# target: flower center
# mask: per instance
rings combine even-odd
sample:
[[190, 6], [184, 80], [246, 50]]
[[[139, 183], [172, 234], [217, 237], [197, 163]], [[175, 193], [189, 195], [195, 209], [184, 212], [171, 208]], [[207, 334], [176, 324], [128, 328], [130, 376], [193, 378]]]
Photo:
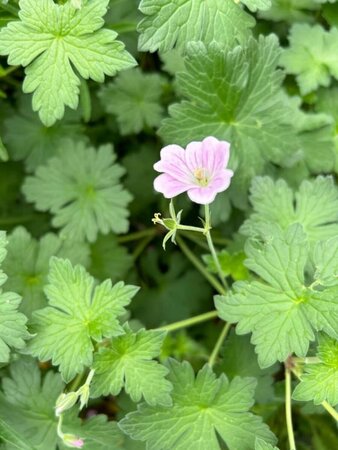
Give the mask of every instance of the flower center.
[[210, 178], [208, 171], [204, 168], [198, 168], [194, 170], [193, 174], [195, 178], [195, 179], [200, 186], [206, 186], [209, 184]]

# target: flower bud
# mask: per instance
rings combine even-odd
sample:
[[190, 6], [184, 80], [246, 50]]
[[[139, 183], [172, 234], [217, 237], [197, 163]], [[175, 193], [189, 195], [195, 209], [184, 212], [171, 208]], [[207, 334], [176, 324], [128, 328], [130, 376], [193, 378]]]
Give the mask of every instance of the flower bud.
[[67, 447], [74, 448], [82, 448], [84, 444], [84, 440], [72, 434], [64, 434], [63, 437], [63, 442]]
[[76, 402], [78, 398], [78, 394], [75, 392], [70, 392], [66, 394], [64, 393], [60, 394], [56, 402], [55, 409], [55, 415], [58, 417], [65, 411], [71, 408]]

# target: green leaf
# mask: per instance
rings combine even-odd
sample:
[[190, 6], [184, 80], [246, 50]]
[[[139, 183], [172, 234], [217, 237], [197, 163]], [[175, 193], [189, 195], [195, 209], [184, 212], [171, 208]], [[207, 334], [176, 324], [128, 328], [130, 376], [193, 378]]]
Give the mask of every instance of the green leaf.
[[[271, 222], [271, 231], [264, 242], [254, 239], [247, 241], [246, 252], [248, 258], [245, 265], [261, 278], [250, 282], [236, 282], [233, 286], [233, 290], [225, 296], [216, 296], [216, 306], [221, 318], [232, 323], [239, 322], [236, 328], [237, 334], [244, 334], [252, 332], [251, 342], [255, 345], [259, 363], [262, 368], [268, 367], [278, 360], [282, 362], [292, 353], [302, 357], [306, 355], [311, 341], [315, 338], [314, 331], [323, 330], [331, 336], [337, 338], [338, 305], [336, 301], [337, 291], [330, 283], [322, 284], [319, 289], [314, 288], [319, 282], [316, 273], [311, 277], [309, 273], [306, 278], [315, 282], [308, 286], [305, 282], [305, 268], [308, 262], [308, 245], [305, 235], [300, 224], [291, 225], [284, 233], [277, 227], [273, 227]], [[314, 266], [319, 263], [314, 257]]]
[[92, 365], [94, 346], [93, 341], [100, 342], [105, 337], [109, 338], [123, 333], [123, 329], [117, 319], [125, 313], [125, 308], [137, 291], [138, 287], [124, 285], [123, 281], [113, 285], [109, 279], [95, 287], [94, 279], [88, 274], [82, 266], [73, 267], [69, 261], [53, 257], [50, 264], [49, 283], [44, 290], [49, 301], [49, 306], [34, 313], [32, 329], [36, 334], [30, 342], [29, 347], [32, 354], [43, 361], [52, 359], [53, 364], [58, 365], [64, 381], [69, 381], [86, 367]]
[[258, 438], [255, 442], [255, 450], [280, 450], [276, 447], [275, 447], [269, 443], [263, 440]]
[[219, 42], [222, 46], [226, 45], [230, 46], [237, 41], [244, 41], [250, 34], [250, 29], [255, 23], [254, 19], [233, 1], [215, 0], [208, 2], [201, 0], [179, 0], [175, 2], [168, 0], [142, 0], [138, 8], [145, 16], [138, 26], [139, 35], [139, 50], [154, 52], [158, 50], [165, 52], [175, 47], [183, 47], [190, 41], [201, 41], [207, 44], [214, 41]]
[[0, 437], [2, 441], [7, 443], [11, 445], [11, 447], [20, 450], [32, 450], [32, 449], [18, 433], [17, 429], [7, 423], [6, 418], [4, 421], [1, 417], [0, 420]]
[[[244, 252], [238, 252], [231, 254], [226, 250], [222, 250], [217, 256], [223, 273], [225, 277], [230, 276], [235, 280], [240, 280], [248, 278], [248, 271], [244, 264], [245, 256]], [[204, 261], [207, 265], [209, 271], [216, 274], [218, 273], [214, 260], [212, 255], [204, 255], [203, 258]]]
[[320, 362], [317, 364], [309, 364], [305, 365], [304, 372], [301, 377], [301, 381], [296, 387], [293, 393], [293, 399], [300, 401], [312, 401], [317, 405], [325, 401], [326, 401], [335, 407], [338, 403], [338, 341], [323, 334], [319, 336], [318, 355]]
[[321, 8], [315, 0], [273, 0], [271, 3], [271, 8], [265, 11], [260, 11], [258, 17], [277, 22], [284, 21], [289, 23], [298, 22], [313, 22], [314, 20], [313, 15], [311, 15], [311, 11], [316, 11]]
[[47, 127], [41, 123], [37, 114], [32, 111], [29, 96], [20, 97], [19, 108], [17, 114], [12, 115], [6, 119], [4, 123], [5, 129], [4, 134], [4, 138], [8, 148], [11, 159], [17, 161], [24, 160], [27, 171], [34, 171], [40, 164], [45, 164], [48, 159], [56, 155], [57, 151], [62, 145], [65, 138], [74, 138], [75, 141], [85, 140], [84, 131], [83, 127], [79, 122], [79, 114], [72, 111], [67, 111], [63, 120], [51, 127]]
[[[18, 308], [21, 302], [21, 297], [13, 292], [3, 292], [2, 285], [7, 281], [7, 276], [1, 268], [0, 271], [0, 362], [4, 363], [9, 361], [10, 352], [10, 348], [22, 349], [25, 345], [25, 341], [29, 336], [26, 327], [27, 318], [22, 314], [18, 312]], [[0, 231], [0, 265], [4, 260], [7, 253], [6, 247], [7, 243], [6, 234], [2, 231]]]
[[[56, 256], [65, 258], [69, 258], [71, 262], [88, 266], [89, 262], [89, 249], [86, 244], [62, 239], [56, 235], [51, 233], [46, 234], [38, 241], [31, 236], [24, 227], [18, 227], [9, 235], [8, 253], [5, 261], [3, 267], [9, 278], [5, 285], [5, 291], [13, 290], [21, 295], [23, 299], [19, 308], [27, 317], [31, 317], [32, 311], [46, 306], [46, 300], [43, 289], [47, 281], [47, 276], [49, 268], [49, 261], [52, 256]], [[21, 255], [25, 255], [24, 259]]]
[[206, 450], [221, 450], [216, 434], [225, 442], [229, 450], [247, 450], [252, 449], [256, 435], [270, 442], [275, 442], [274, 436], [260, 418], [248, 412], [253, 403], [253, 396], [256, 383], [253, 378], [236, 378], [231, 382], [222, 374], [218, 379], [207, 364], [195, 377], [192, 367], [186, 362], [180, 363], [172, 359], [169, 365], [170, 372], [169, 379], [173, 385], [172, 397], [173, 401], [173, 407], [152, 407], [144, 404], [138, 407], [138, 411], [130, 413], [119, 423], [122, 430], [134, 439], [147, 441], [148, 447], [160, 450], [180, 450], [187, 449]]
[[164, 111], [160, 101], [162, 93], [162, 86], [165, 80], [158, 74], [143, 74], [139, 68], [120, 73], [114, 82], [106, 85], [101, 88], [99, 95], [102, 104], [106, 112], [116, 116], [120, 131], [122, 135], [136, 134], [146, 128], [150, 128], [159, 127]]
[[56, 429], [57, 421], [54, 410], [55, 403], [57, 398], [64, 388], [60, 375], [49, 371], [42, 380], [41, 374], [37, 364], [31, 359], [21, 359], [10, 365], [10, 377], [3, 378], [3, 393], [0, 397], [0, 416], [9, 426], [14, 427], [20, 438], [27, 442], [28, 448], [43, 450], [48, 448], [52, 450], [56, 447], [57, 437]]
[[256, 400], [260, 403], [270, 402], [274, 396], [273, 389], [273, 378], [272, 376], [278, 367], [274, 366], [270, 368], [262, 370], [259, 366], [257, 360], [257, 356], [248, 336], [240, 336], [232, 332], [225, 342], [221, 352], [221, 361], [215, 368], [216, 373], [225, 373], [230, 380], [237, 376], [244, 377], [254, 377], [257, 381], [257, 387], [255, 393]]
[[98, 82], [103, 82], [105, 75], [115, 75], [118, 71], [135, 65], [135, 61], [129, 53], [124, 50], [124, 45], [115, 39], [117, 35], [114, 31], [102, 28], [104, 21], [101, 17], [106, 13], [109, 0], [83, 0], [83, 6], [80, 10], [73, 7], [69, 1], [63, 5], [58, 5], [52, 0], [20, 0], [19, 21], [10, 22], [0, 33], [0, 54], [8, 56], [8, 63], [12, 65], [21, 65], [25, 67], [26, 76], [23, 86], [24, 93], [33, 93], [33, 109], [39, 112], [40, 117], [45, 126], [50, 126], [63, 117], [66, 105], [74, 109], [78, 107], [80, 76], [86, 79], [90, 78]]
[[277, 39], [273, 35], [265, 38], [261, 36], [258, 41], [252, 39], [244, 46], [238, 46], [229, 52], [215, 43], [206, 48], [202, 43], [190, 43], [186, 60], [186, 71], [178, 74], [177, 81], [180, 91], [186, 99], [179, 104], [172, 105], [169, 109], [170, 118], [164, 120], [159, 133], [166, 142], [185, 145], [191, 141], [200, 140], [209, 135], [229, 141], [231, 145], [230, 167], [235, 170], [235, 175], [228, 193], [238, 207], [247, 207], [247, 195], [246, 191], [253, 176], [266, 172], [270, 162], [290, 165], [289, 157], [298, 147], [295, 131], [290, 121], [290, 106], [280, 88], [283, 76], [277, 68], [280, 50]]
[[28, 201], [35, 203], [36, 209], [43, 211], [49, 211], [54, 215], [52, 223], [55, 227], [62, 228], [61, 236], [76, 240], [87, 239], [91, 242], [95, 241], [99, 231], [105, 235], [109, 232], [122, 233], [128, 231], [128, 213], [127, 206], [131, 199], [130, 195], [119, 183], [119, 179], [126, 171], [116, 162], [116, 156], [111, 145], [107, 144], [99, 147], [97, 151], [91, 147], [87, 148], [84, 143], [69, 141], [60, 150], [58, 156], [49, 160], [45, 166], [40, 166], [36, 171], [34, 176], [26, 178], [23, 187], [23, 191]]
[[329, 32], [319, 25], [312, 26], [305, 24], [296, 24], [291, 28], [289, 39], [290, 47], [284, 51], [281, 57], [281, 63], [285, 68], [287, 73], [295, 75], [302, 94], [306, 94], [316, 89], [320, 86], [329, 86], [332, 76], [338, 79], [338, 64], [336, 56], [336, 51], [338, 44], [338, 30], [332, 27]]
[[159, 355], [166, 332], [153, 330], [148, 331], [141, 329], [134, 334], [127, 325], [125, 328], [125, 334], [112, 339], [108, 347], [103, 348], [95, 355], [93, 368], [95, 369], [95, 373], [91, 388], [91, 396], [96, 397], [103, 395], [118, 395], [124, 386], [126, 392], [129, 394], [134, 402], [139, 402], [143, 396], [146, 402], [152, 406], [158, 405], [165, 406], [171, 405], [171, 396], [170, 398], [171, 385], [165, 378], [168, 372], [166, 368], [152, 359]]
[[235, 0], [235, 3], [242, 3], [245, 5], [253, 12], [257, 11], [258, 9], [261, 10], [267, 10], [271, 8], [272, 0]]
[[99, 235], [96, 241], [91, 246], [91, 264], [89, 272], [95, 277], [101, 280], [109, 278], [114, 282], [124, 278], [133, 265], [133, 258], [128, 252], [127, 248], [118, 244], [117, 239], [114, 235], [110, 234], [106, 236]]
[[300, 186], [298, 192], [294, 193], [283, 179], [275, 181], [268, 177], [259, 177], [255, 178], [252, 184], [250, 198], [254, 211], [241, 227], [241, 233], [248, 236], [261, 236], [269, 234], [269, 223], [277, 224], [284, 230], [290, 225], [294, 223], [300, 223], [310, 242], [314, 243], [319, 240], [324, 240], [337, 235], [338, 231], [338, 191], [331, 177], [323, 177], [319, 176], [314, 180], [304, 180]]

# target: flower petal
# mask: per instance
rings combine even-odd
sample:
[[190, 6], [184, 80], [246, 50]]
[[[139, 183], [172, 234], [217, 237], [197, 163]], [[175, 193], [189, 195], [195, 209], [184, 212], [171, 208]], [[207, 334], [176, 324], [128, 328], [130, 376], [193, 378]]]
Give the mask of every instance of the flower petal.
[[161, 160], [155, 163], [153, 167], [156, 171], [160, 172], [164, 172], [169, 174], [173, 177], [179, 180], [183, 178], [187, 179], [191, 178], [190, 173], [185, 161], [185, 153], [184, 149], [177, 145], [168, 145], [161, 150]]
[[209, 187], [214, 190], [218, 193], [223, 191], [227, 189], [231, 183], [231, 179], [233, 175], [233, 171], [229, 169], [223, 169], [223, 171], [217, 174], [210, 182], [208, 186]]
[[158, 192], [162, 193], [165, 198], [172, 198], [188, 190], [192, 186], [182, 181], [181, 181], [173, 177], [166, 173], [163, 173], [155, 178], [154, 183], [154, 189]]
[[187, 193], [190, 199], [194, 202], [200, 204], [209, 204], [213, 202], [217, 194], [217, 192], [213, 189], [211, 187], [207, 186], [208, 187], [195, 187], [188, 190]]
[[202, 153], [202, 142], [198, 142], [194, 141], [187, 145], [185, 152], [185, 158], [186, 164], [191, 173], [193, 173], [196, 169], [200, 168], [204, 168], [203, 164]]
[[230, 144], [225, 141], [221, 141], [213, 137], [209, 136], [202, 141], [202, 146], [203, 160], [205, 165], [203, 167], [207, 168], [211, 175], [226, 168], [229, 159], [230, 153]]

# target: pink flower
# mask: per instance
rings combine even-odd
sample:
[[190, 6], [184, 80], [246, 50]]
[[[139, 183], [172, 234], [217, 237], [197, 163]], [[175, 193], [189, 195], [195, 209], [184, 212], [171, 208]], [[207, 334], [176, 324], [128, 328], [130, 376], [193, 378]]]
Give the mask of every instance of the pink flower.
[[225, 141], [220, 141], [213, 137], [207, 137], [201, 142], [190, 142], [185, 149], [177, 145], [168, 145], [161, 150], [161, 160], [154, 164], [154, 169], [159, 172], [164, 172], [154, 180], [154, 186], [155, 190], [163, 194], [165, 198], [172, 198], [186, 191], [191, 201], [201, 204], [209, 204], [213, 202], [217, 194], [225, 190], [229, 187], [233, 174], [232, 170], [226, 168], [229, 158], [229, 152], [230, 144]]
[[79, 439], [76, 439], [70, 442], [71, 443], [73, 447], [78, 448], [82, 448], [84, 444], [84, 442], [81, 438], [77, 438]]

